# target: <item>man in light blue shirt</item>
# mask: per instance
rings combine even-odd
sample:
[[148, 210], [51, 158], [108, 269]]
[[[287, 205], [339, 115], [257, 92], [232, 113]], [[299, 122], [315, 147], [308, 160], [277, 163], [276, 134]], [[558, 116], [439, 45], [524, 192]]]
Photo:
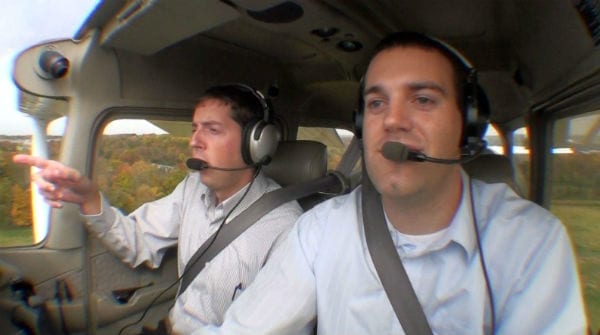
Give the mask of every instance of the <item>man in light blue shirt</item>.
[[[381, 197], [388, 229], [430, 327], [435, 334], [585, 334], [586, 325], [581, 292], [571, 244], [563, 225], [545, 209], [520, 197], [505, 184], [490, 184], [470, 179], [459, 164], [441, 164], [461, 161], [461, 154], [471, 155], [482, 147], [480, 140], [486, 125], [480, 119], [485, 107], [472, 98], [482, 96], [471, 91], [476, 83], [475, 72], [466, 59], [442, 42], [417, 33], [395, 33], [380, 42], [370, 63], [361, 89], [362, 133], [366, 174]], [[374, 266], [365, 238], [361, 202], [365, 190], [359, 187], [350, 194], [335, 198], [319, 205], [301, 217], [281, 247], [258, 275], [254, 282], [229, 309], [221, 327], [210, 326], [199, 330], [193, 334], [310, 334], [316, 326], [317, 334], [405, 334], [391, 305]], [[411, 160], [399, 159], [385, 150], [386, 143], [401, 143], [413, 152]]]
[[[191, 156], [204, 167], [201, 171], [191, 171], [172, 193], [160, 199], [144, 204], [128, 215], [113, 207], [99, 189], [97, 184], [77, 171], [59, 162], [26, 155], [15, 155], [14, 162], [37, 166], [41, 170], [35, 177], [45, 198], [53, 207], [61, 208], [65, 202], [78, 204], [87, 226], [106, 246], [124, 262], [133, 267], [145, 264], [153, 268], [159, 267], [168, 248], [178, 246], [178, 274], [180, 278], [196, 251], [222, 227], [230, 222], [267, 192], [281, 187], [261, 172], [261, 166], [273, 153], [279, 140], [276, 129], [265, 98], [257, 90], [242, 84], [226, 84], [210, 87], [204, 92], [196, 104], [191, 126], [192, 132], [190, 142]], [[187, 289], [179, 293], [169, 314], [168, 327], [172, 333], [188, 334], [201, 325], [221, 323], [224, 313], [231, 303], [252, 281], [262, 266], [302, 212], [296, 201], [285, 204], [269, 212], [234, 240], [208, 263], [192, 280]]]

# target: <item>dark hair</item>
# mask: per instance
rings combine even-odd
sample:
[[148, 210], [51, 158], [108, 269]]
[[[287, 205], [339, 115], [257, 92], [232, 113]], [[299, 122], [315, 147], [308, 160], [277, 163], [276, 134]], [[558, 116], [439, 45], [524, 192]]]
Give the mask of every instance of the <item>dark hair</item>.
[[470, 76], [474, 75], [474, 70], [466, 58], [459, 53], [446, 43], [418, 32], [408, 31], [403, 31], [390, 34], [383, 38], [376, 46], [371, 58], [372, 59], [378, 54], [383, 51], [398, 47], [416, 47], [428, 50], [435, 49], [450, 61], [453, 67], [453, 74], [457, 96], [456, 96], [459, 109], [463, 112], [465, 105], [464, 97], [465, 86]]
[[241, 84], [224, 84], [222, 85], [213, 86], [204, 91], [196, 103], [196, 106], [209, 99], [216, 99], [222, 101], [230, 106], [232, 119], [238, 123], [243, 128], [251, 122], [264, 118], [264, 103], [258, 95], [255, 90], [248, 86]]

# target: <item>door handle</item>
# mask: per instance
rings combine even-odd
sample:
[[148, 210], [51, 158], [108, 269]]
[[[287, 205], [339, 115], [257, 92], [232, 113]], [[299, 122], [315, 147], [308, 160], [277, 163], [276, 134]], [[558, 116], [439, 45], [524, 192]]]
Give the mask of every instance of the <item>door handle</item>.
[[112, 296], [115, 301], [120, 304], [124, 304], [128, 303], [132, 296], [139, 290], [143, 288], [149, 287], [153, 285], [153, 281], [149, 283], [144, 285], [126, 288], [120, 289], [116, 289], [112, 291]]

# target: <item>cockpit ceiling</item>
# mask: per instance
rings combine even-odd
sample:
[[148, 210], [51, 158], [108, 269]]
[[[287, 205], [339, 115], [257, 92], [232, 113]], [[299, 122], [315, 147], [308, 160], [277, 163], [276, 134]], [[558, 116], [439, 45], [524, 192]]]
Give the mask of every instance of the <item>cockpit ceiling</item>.
[[[176, 0], [123, 1], [121, 7], [115, 9], [113, 1], [104, 1], [77, 34], [81, 35], [86, 31], [101, 26], [101, 42], [103, 46], [113, 47], [141, 54], [151, 54], [198, 34], [203, 34], [230, 42], [256, 52], [289, 62], [308, 61], [316, 57], [330, 57], [336, 59], [346, 71], [367, 57], [375, 41], [388, 32], [405, 29], [421, 31], [445, 39], [463, 52], [482, 71], [492, 70], [511, 71], [517, 69], [520, 57], [527, 58], [526, 42], [528, 38], [539, 38], [544, 36], [569, 37], [574, 27], [554, 28], [546, 22], [565, 22], [564, 16], [578, 15], [571, 1], [559, 0], [536, 1], [520, 0], [507, 1], [485, 0], [474, 1], [470, 0], [445, 1], [439, 0], [410, 1], [374, 0], [295, 0], [208, 0], [198, 1]], [[112, 13], [102, 8], [112, 6]], [[529, 36], [519, 36], [526, 31]], [[574, 29], [582, 30], [583, 25]]]
[[594, 51], [594, 41], [572, 0], [477, 0], [424, 0], [420, 1], [404, 0], [206, 0], [200, 1], [178, 0], [127, 0], [116, 6], [114, 1], [103, 1], [78, 32], [79, 37], [99, 27], [101, 46], [119, 49], [141, 55], [152, 55], [175, 45], [181, 50], [197, 47], [197, 41], [214, 40], [216, 44], [227, 44], [243, 53], [250, 53], [289, 70], [295, 85], [310, 85], [314, 83], [333, 81], [357, 81], [364, 72], [369, 55], [376, 42], [388, 32], [402, 30], [416, 30], [444, 39], [468, 57], [482, 75], [486, 90], [492, 92], [492, 98], [519, 95], [510, 100], [523, 105], [509, 108], [514, 115], [507, 113], [501, 119], [508, 120], [522, 112], [526, 106], [537, 103], [530, 98], [545, 100], [564, 83], [565, 73], [574, 80], [588, 76], [588, 69], [597, 65], [597, 55]]
[[[485, 45], [481, 50], [502, 47], [503, 36], [510, 36], [514, 31], [502, 30], [498, 18], [506, 19], [514, 10], [510, 1], [397, 1], [360, 1], [356, 0], [292, 1], [272, 0], [268, 1], [242, 0], [223, 1], [215, 0], [194, 1], [172, 0], [155, 0], [151, 1], [127, 1], [111, 15], [103, 20], [91, 18], [87, 21], [102, 25], [101, 41], [103, 45], [143, 54], [152, 54], [173, 44], [200, 33], [227, 40], [250, 49], [292, 61], [309, 59], [324, 54], [333, 57], [344, 57], [354, 61], [372, 48], [374, 42], [389, 31], [408, 29], [418, 30], [444, 38], [473, 50], [477, 50], [477, 45]], [[272, 43], [275, 35], [280, 42]], [[99, 14], [108, 15], [99, 10]]]
[[142, 54], [152, 54], [164, 48], [194, 35], [225, 23], [239, 17], [239, 13], [231, 7], [219, 1], [200, 1], [157, 0], [144, 2], [138, 1], [130, 2], [108, 21], [102, 29], [101, 44]]

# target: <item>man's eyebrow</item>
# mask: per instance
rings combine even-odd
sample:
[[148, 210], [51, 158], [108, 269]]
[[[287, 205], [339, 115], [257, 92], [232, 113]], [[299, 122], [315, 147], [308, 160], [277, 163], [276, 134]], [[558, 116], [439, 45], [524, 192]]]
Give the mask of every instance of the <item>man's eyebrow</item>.
[[413, 91], [417, 91], [426, 89], [430, 89], [436, 91], [445, 96], [448, 96], [448, 90], [439, 84], [433, 81], [415, 81], [417, 82], [412, 82], [408, 84], [408, 87]]
[[364, 97], [365, 96], [369, 94], [379, 94], [383, 92], [384, 92], [384, 90], [381, 86], [377, 85], [374, 85], [364, 89], [362, 93]]
[[[417, 91], [426, 89], [430, 89], [436, 91], [445, 96], [448, 96], [448, 90], [441, 85], [433, 81], [414, 81], [407, 84], [408, 88], [412, 91]], [[386, 92], [386, 89], [379, 85], [375, 85], [365, 88], [362, 93], [364, 97], [369, 94], [381, 94]]]
[[222, 125], [222, 123], [214, 120], [205, 120], [207, 121], [202, 121], [197, 123], [198, 125], [203, 126], [218, 126]]

